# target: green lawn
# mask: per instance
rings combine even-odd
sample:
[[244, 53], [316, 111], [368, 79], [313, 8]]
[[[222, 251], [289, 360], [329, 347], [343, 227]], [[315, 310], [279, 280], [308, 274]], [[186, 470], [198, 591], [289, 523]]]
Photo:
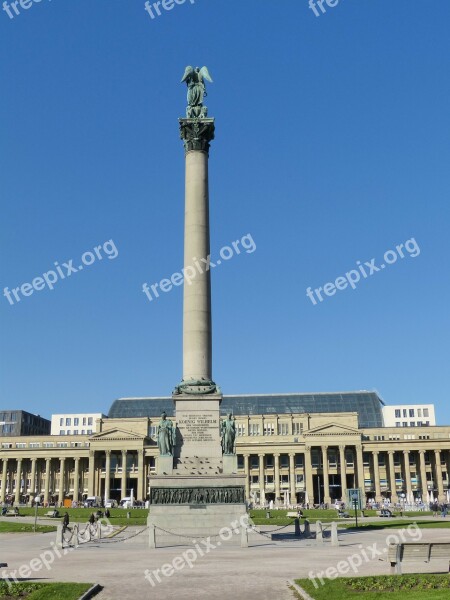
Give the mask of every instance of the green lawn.
[[28, 582], [24, 583], [13, 583], [9, 587], [6, 581], [0, 581], [0, 600], [4, 600], [12, 598], [25, 598], [28, 600], [77, 600], [85, 592], [92, 587], [92, 584], [78, 583], [53, 583], [49, 584]]
[[[146, 525], [148, 510], [142, 509], [130, 509], [128, 510], [115, 508], [117, 509], [109, 509], [111, 514], [110, 519], [112, 525]], [[100, 510], [104, 513], [104, 509], [90, 509], [80, 508], [72, 509], [58, 508], [61, 519], [52, 520], [56, 523], [61, 520], [65, 512], [67, 512], [71, 521], [87, 522], [91, 513]], [[24, 516], [34, 516], [35, 512], [35, 508], [20, 508], [20, 514]], [[49, 508], [38, 508], [38, 519], [40, 520], [49, 510], [53, 510], [53, 507]], [[131, 512], [131, 518], [127, 520], [127, 512]], [[15, 519], [20, 519], [20, 517]]]
[[310, 579], [295, 580], [297, 584], [301, 586], [314, 600], [349, 600], [361, 598], [365, 600], [403, 600], [407, 596], [408, 600], [448, 600], [450, 593], [450, 577], [446, 575], [427, 575], [416, 574], [412, 575], [384, 576], [375, 577], [341, 578], [333, 580], [324, 579], [324, 586], [316, 579], [316, 587]]
[[[259, 510], [251, 510], [250, 514], [256, 525], [272, 525], [277, 526], [286, 525], [294, 521], [286, 516], [288, 511], [284, 510], [274, 510], [270, 511], [258, 509]], [[338, 521], [341, 527], [354, 527], [355, 520], [354, 517], [354, 511], [348, 511], [352, 519], [339, 519], [337, 516], [337, 511], [333, 509], [327, 510], [312, 509], [308, 510], [303, 510], [304, 517], [308, 519], [312, 523], [318, 520], [323, 522]], [[432, 516], [432, 512], [404, 512], [405, 520], [396, 520], [395, 518], [387, 519], [379, 519], [376, 524], [372, 523], [367, 523], [358, 510], [358, 525], [365, 526], [373, 526], [378, 527], [386, 523], [397, 523], [407, 524], [413, 520], [407, 521], [406, 519], [416, 517]], [[376, 517], [376, 511], [364, 511], [367, 517]], [[437, 521], [436, 523], [429, 526], [444, 526], [442, 522]], [[266, 512], [270, 512], [271, 518], [266, 519]]]
[[[4, 522], [0, 522], [0, 533], [29, 533], [34, 531], [34, 524], [29, 523], [17, 522], [16, 520], [10, 522], [6, 521]], [[45, 533], [57, 531], [55, 526], [37, 525], [36, 531], [40, 533]]]

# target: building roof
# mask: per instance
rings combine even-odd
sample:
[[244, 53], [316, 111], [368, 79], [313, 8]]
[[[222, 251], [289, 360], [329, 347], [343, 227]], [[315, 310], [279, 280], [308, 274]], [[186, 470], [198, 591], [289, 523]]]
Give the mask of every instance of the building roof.
[[[242, 415], [296, 414], [358, 412], [359, 428], [378, 427], [383, 427], [382, 407], [384, 403], [376, 392], [361, 391], [351, 392], [319, 393], [256, 394], [234, 395], [225, 395], [221, 404], [221, 414], [225, 415], [230, 412], [237, 416]], [[165, 411], [169, 415], [174, 415], [174, 405], [172, 397], [146, 397], [144, 398], [122, 398], [114, 401], [108, 414], [109, 418], [133, 418], [144, 417], [155, 418]]]

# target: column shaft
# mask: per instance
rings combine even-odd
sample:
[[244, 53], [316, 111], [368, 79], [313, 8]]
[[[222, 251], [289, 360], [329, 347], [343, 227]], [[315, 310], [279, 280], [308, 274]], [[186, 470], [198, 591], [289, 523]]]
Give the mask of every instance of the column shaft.
[[17, 458], [16, 479], [15, 499], [15, 503], [18, 504], [20, 503], [21, 480], [22, 478], [22, 460], [20, 457], [18, 460]]
[[244, 454], [244, 470], [246, 477], [245, 487], [245, 491], [246, 499], [249, 500], [250, 498], [250, 480], [249, 475], [250, 477], [249, 468], [249, 456], [248, 454]]
[[142, 449], [138, 451], [138, 475], [137, 496], [137, 500], [144, 500], [144, 452]]
[[7, 477], [7, 472], [8, 458], [3, 458], [2, 463], [2, 477], [1, 484], [0, 497], [0, 501], [2, 504], [5, 500], [6, 493]]
[[36, 497], [37, 488], [36, 477], [36, 465], [37, 459], [32, 457], [31, 461], [31, 465], [30, 486], [30, 490], [29, 505], [31, 506], [32, 502], [33, 502], [35, 497]]
[[345, 449], [345, 445], [339, 446], [340, 462], [341, 486], [341, 501], [346, 502], [347, 500], [347, 477], [346, 464]]
[[421, 498], [423, 502], [427, 502], [428, 498], [428, 487], [426, 474], [425, 455], [425, 450], [419, 450], [420, 469], [421, 491]]
[[380, 479], [379, 468], [379, 459], [378, 461], [379, 452], [374, 450], [373, 455], [373, 469], [375, 489], [375, 501], [380, 503], [381, 499]]
[[45, 480], [44, 485], [44, 505], [48, 505], [49, 501], [50, 481], [51, 473], [50, 475], [51, 465], [51, 459], [47, 457], [46, 462]]
[[305, 476], [305, 497], [307, 502], [312, 506], [314, 503], [314, 493], [313, 482], [312, 465], [311, 456], [312, 446], [305, 446], [304, 462]]
[[437, 479], [438, 495], [438, 501], [444, 501], [444, 492], [443, 485], [442, 470], [440, 454], [441, 450], [435, 450], [435, 470]]
[[264, 459], [264, 454], [259, 454], [259, 476], [260, 498], [260, 504], [263, 506], [265, 503], [265, 482]]
[[412, 497], [412, 491], [411, 476], [409, 458], [409, 453], [408, 449], [403, 451], [404, 459], [404, 472], [407, 496], [406, 501], [409, 502]]
[[127, 481], [127, 452], [126, 450], [122, 450], [122, 464], [121, 485], [121, 490], [122, 498], [127, 497], [127, 489], [126, 485]]
[[74, 502], [78, 503], [79, 501], [79, 480], [80, 476], [79, 471], [80, 459], [79, 457], [75, 457], [74, 462], [75, 460], [74, 477], [73, 499]]
[[58, 501], [60, 505], [62, 505], [64, 500], [65, 482], [65, 458], [60, 458], [60, 469], [59, 484]]
[[323, 469], [324, 491], [324, 498], [323, 500], [326, 505], [331, 503], [329, 483], [329, 476], [328, 453], [328, 446], [322, 446], [322, 459]]
[[363, 455], [362, 446], [356, 445], [357, 469], [357, 487], [361, 488], [362, 500], [364, 506], [366, 500], [365, 489], [364, 472]]
[[95, 474], [95, 451], [91, 450], [89, 453], [88, 479], [88, 496], [94, 496], [94, 486], [95, 480], [94, 482]]
[[105, 458], [105, 489], [104, 496], [105, 504], [110, 498], [110, 490], [111, 468], [111, 451], [106, 449], [105, 453], [106, 457]]
[[289, 471], [290, 493], [290, 504], [297, 504], [296, 491], [296, 487], [295, 464], [295, 454], [289, 454]]
[[274, 480], [275, 488], [274, 486], [275, 492], [275, 499], [277, 502], [280, 498], [280, 456], [279, 454], [275, 454], [273, 455], [274, 459]]
[[183, 331], [183, 377], [184, 381], [205, 379], [210, 382], [212, 375], [211, 306], [210, 270], [206, 268], [202, 259], [206, 260], [210, 254], [209, 225], [208, 159], [207, 152], [194, 150], [186, 153], [185, 228], [184, 261], [185, 272], [194, 274], [189, 285], [184, 283]]
[[391, 502], [395, 504], [398, 501], [396, 485], [395, 471], [394, 460], [394, 451], [388, 451], [389, 461], [389, 476], [390, 480], [391, 498]]

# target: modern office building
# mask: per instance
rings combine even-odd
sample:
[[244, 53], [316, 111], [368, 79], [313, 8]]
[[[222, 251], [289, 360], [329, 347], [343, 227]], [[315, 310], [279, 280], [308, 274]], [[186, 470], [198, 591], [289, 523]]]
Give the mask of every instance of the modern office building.
[[65, 414], [53, 414], [51, 420], [51, 435], [91, 435], [97, 431], [97, 421], [106, 417], [101, 413], [79, 413], [75, 414], [71, 413]]
[[38, 415], [35, 415], [23, 410], [2, 410], [0, 413], [0, 437], [39, 435], [48, 435], [50, 432], [50, 421]]
[[421, 404], [419, 405], [401, 405], [383, 406], [382, 410], [384, 423], [386, 427], [421, 427], [434, 426], [436, 425], [435, 408], [433, 404]]
[[[233, 413], [236, 420], [236, 451], [238, 458], [238, 472], [246, 475], [246, 497], [255, 503], [264, 504], [272, 500], [280, 504], [294, 504], [305, 502], [311, 505], [346, 498], [346, 489], [360, 487], [367, 501], [413, 502], [418, 499], [448, 501], [450, 477], [450, 426], [432, 426], [411, 428], [385, 427], [382, 421], [383, 404], [375, 392], [347, 392], [343, 393], [254, 395], [225, 396], [221, 406], [221, 414]], [[99, 417], [97, 433], [73, 435], [73, 425], [70, 435], [7, 436], [0, 441], [0, 501], [28, 502], [38, 492], [44, 502], [80, 501], [88, 495], [120, 499], [129, 496], [132, 488], [137, 501], [146, 499], [159, 454], [156, 442], [156, 428], [163, 410], [174, 420], [172, 397], [118, 399], [112, 404], [108, 417]]]

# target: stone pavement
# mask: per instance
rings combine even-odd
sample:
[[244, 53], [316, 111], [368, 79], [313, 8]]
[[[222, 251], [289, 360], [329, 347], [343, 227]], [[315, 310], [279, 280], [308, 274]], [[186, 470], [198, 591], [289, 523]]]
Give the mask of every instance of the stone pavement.
[[[321, 546], [313, 540], [273, 541], [253, 532], [249, 537], [250, 547], [246, 549], [233, 544], [221, 542], [220, 547], [206, 549], [206, 545], [198, 541], [198, 547], [202, 548], [203, 556], [192, 546], [168, 546], [154, 550], [148, 548], [147, 531], [131, 539], [127, 538], [143, 528], [130, 527], [113, 540], [89, 543], [59, 558], [54, 550], [55, 534], [1, 534], [0, 561], [8, 562], [9, 568], [2, 571], [3, 576], [45, 553], [48, 559], [52, 556], [54, 560], [49, 571], [45, 568], [34, 574], [35, 580], [92, 582], [104, 585], [104, 590], [96, 597], [100, 600], [122, 600], [151, 597], [161, 600], [221, 600], [231, 597], [235, 600], [292, 600], [293, 596], [286, 583], [289, 579], [307, 577], [310, 572], [324, 571], [353, 555], [360, 555], [358, 575], [389, 574], [389, 565], [385, 560], [387, 536], [398, 535], [398, 529], [388, 529], [377, 531], [339, 531], [340, 547], [332, 547], [328, 540]], [[405, 541], [416, 541], [420, 534], [423, 541], [450, 541], [450, 529], [427, 529], [405, 534]], [[423, 563], [406, 565], [405, 572], [425, 572], [448, 571], [448, 560], [441, 563], [435, 562], [430, 566]], [[180, 570], [167, 569], [168, 577], [160, 573], [163, 566], [177, 558], [185, 566]], [[198, 556], [190, 568], [182, 557], [189, 549]], [[154, 588], [145, 578], [145, 569], [158, 572], [160, 583], [153, 574]], [[373, 556], [375, 547], [378, 554]]]

